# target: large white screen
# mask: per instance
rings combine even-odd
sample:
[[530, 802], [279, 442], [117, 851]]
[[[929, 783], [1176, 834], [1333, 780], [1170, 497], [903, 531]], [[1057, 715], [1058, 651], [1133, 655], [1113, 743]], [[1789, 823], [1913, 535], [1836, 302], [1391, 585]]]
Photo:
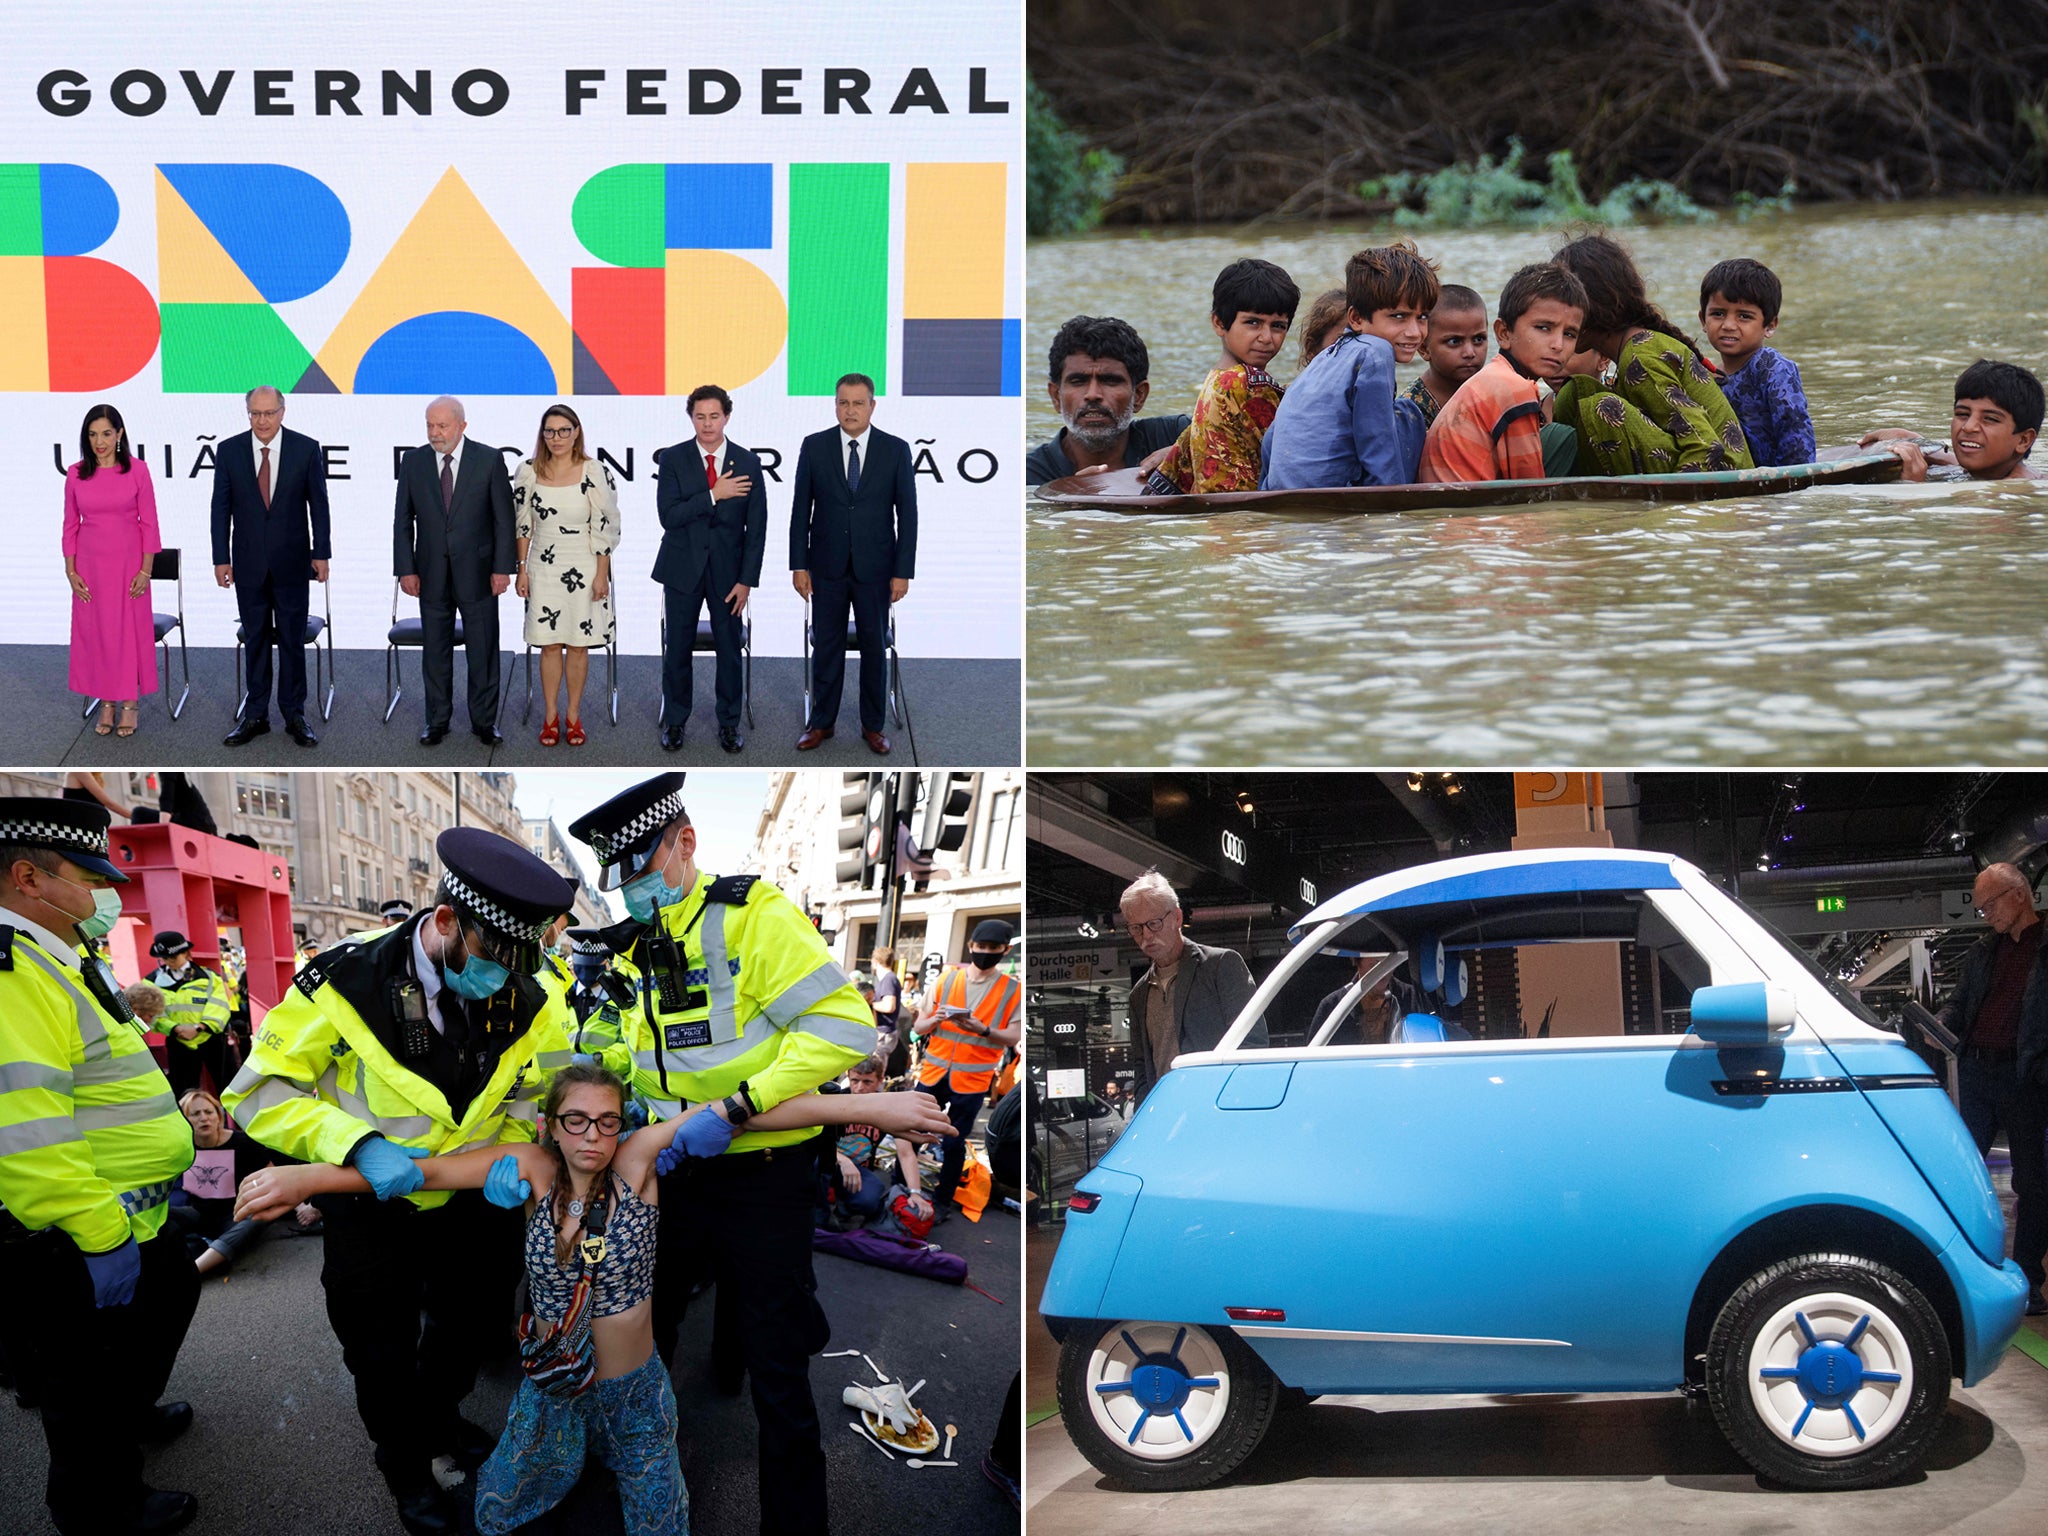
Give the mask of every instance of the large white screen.
[[[875, 424], [920, 449], [918, 574], [898, 621], [906, 654], [1017, 657], [1021, 640], [1022, 13], [1018, 4], [815, 5], [617, 0], [598, 6], [101, 2], [9, 6], [0, 121], [11, 167], [0, 167], [0, 391], [6, 391], [15, 577], [0, 615], [0, 642], [65, 642], [70, 608], [60, 571], [61, 461], [73, 460], [86, 406], [112, 400], [156, 477], [164, 542], [187, 551], [186, 608], [194, 644], [232, 643], [234, 598], [210, 582], [208, 443], [247, 428], [240, 391], [270, 381], [290, 392], [287, 424], [330, 447], [337, 643], [381, 647], [390, 612], [394, 448], [424, 441], [423, 405], [443, 389], [464, 398], [474, 439], [531, 453], [543, 407], [559, 397], [582, 414], [591, 445], [634, 473], [620, 484], [625, 539], [615, 561], [622, 648], [658, 649], [654, 450], [690, 436], [683, 395], [707, 381], [734, 395], [731, 439], [781, 461], [754, 620], [758, 653], [797, 653], [802, 609], [788, 577], [789, 479], [801, 437], [831, 426], [831, 380], [850, 370], [881, 379]], [[519, 601], [508, 593], [500, 620], [516, 647]]]

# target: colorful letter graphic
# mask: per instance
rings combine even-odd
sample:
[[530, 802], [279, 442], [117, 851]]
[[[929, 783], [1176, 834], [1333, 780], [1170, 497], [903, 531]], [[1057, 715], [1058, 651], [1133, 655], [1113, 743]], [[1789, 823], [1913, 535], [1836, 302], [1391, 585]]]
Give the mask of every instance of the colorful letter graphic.
[[339, 391], [364, 394], [440, 392], [481, 394], [566, 393], [574, 373], [570, 324], [452, 166], [441, 178], [318, 353], [318, 370]]
[[886, 393], [889, 259], [889, 167], [885, 164], [793, 164], [789, 170], [789, 276], [791, 339], [786, 388], [790, 395], [832, 395], [839, 376], [860, 371], [875, 380], [877, 394]]
[[583, 246], [612, 267], [572, 269], [578, 393], [684, 393], [705, 381], [736, 387], [763, 375], [783, 348], [789, 320], [781, 293], [761, 267], [730, 252], [771, 248], [773, 225], [773, 166], [764, 164], [636, 164], [611, 167], [587, 180], [575, 199], [571, 222]]
[[1021, 327], [1018, 320], [1003, 318], [1006, 166], [1000, 163], [911, 165], [906, 168], [906, 204], [903, 349], [903, 393], [918, 395], [1018, 395], [1021, 388]]
[[349, 254], [350, 224], [341, 202], [325, 184], [298, 169], [274, 164], [161, 164], [156, 169], [157, 238], [164, 339], [161, 377], [166, 393], [243, 391], [260, 384], [319, 389], [325, 380], [310, 379], [311, 356], [273, 306], [315, 292], [333, 278]]
[[118, 200], [107, 181], [85, 168], [67, 164], [0, 164], [0, 391], [93, 391], [119, 383], [139, 372], [157, 348], [159, 325], [156, 302], [131, 272], [83, 253], [102, 245], [118, 223]]

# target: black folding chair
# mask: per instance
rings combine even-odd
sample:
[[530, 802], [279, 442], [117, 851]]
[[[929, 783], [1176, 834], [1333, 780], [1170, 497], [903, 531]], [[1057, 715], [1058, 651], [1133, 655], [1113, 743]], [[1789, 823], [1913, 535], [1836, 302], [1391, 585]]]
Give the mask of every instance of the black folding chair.
[[[743, 707], [744, 717], [749, 730], [755, 727], [751, 707], [751, 666], [752, 644], [751, 598], [741, 614], [742, 640], [741, 654]], [[691, 654], [716, 654], [716, 641], [709, 613], [699, 613]], [[668, 642], [665, 612], [660, 625], [660, 641], [662, 653], [665, 658]], [[665, 723], [665, 696], [658, 711], [658, 723]]]
[[[388, 724], [402, 696], [402, 674], [399, 665], [399, 654], [402, 649], [423, 649], [424, 640], [423, 621], [418, 615], [403, 620], [399, 619], [399, 600], [403, 590], [398, 579], [394, 579], [392, 621], [387, 638], [387, 690], [390, 698], [382, 720]], [[459, 609], [455, 614], [453, 646], [459, 649], [464, 643], [464, 627]]]
[[[190, 693], [189, 663], [183, 609], [181, 550], [174, 548], [160, 550], [153, 554], [150, 575], [151, 586], [160, 581], [175, 582], [177, 592], [177, 604], [175, 613], [153, 612], [153, 630], [161, 661], [162, 689], [172, 721], [179, 719]], [[169, 636], [175, 632], [178, 638], [183, 687], [176, 705], [169, 705], [170, 667]], [[96, 696], [87, 700], [81, 718], [89, 718], [104, 700]]]
[[[887, 705], [889, 713], [900, 727], [905, 719], [900, 689], [900, 658], [898, 652], [894, 604], [889, 610], [885, 631]], [[803, 706], [806, 725], [810, 722], [813, 691], [813, 648], [812, 605], [806, 599], [803, 632]], [[857, 659], [859, 647], [856, 619], [849, 609], [845, 646], [847, 654]]]
[[[330, 720], [335, 690], [331, 617], [331, 583], [318, 583], [323, 595], [323, 612], [316, 614], [308, 611], [302, 644], [313, 649], [315, 683], [314, 692], [320, 700], [320, 714], [323, 721]], [[237, 719], [242, 718], [248, 701], [243, 684], [245, 651], [249, 643], [245, 625], [238, 622], [236, 629], [235, 671], [238, 700]], [[262, 642], [269, 645], [276, 636], [267, 628]]]

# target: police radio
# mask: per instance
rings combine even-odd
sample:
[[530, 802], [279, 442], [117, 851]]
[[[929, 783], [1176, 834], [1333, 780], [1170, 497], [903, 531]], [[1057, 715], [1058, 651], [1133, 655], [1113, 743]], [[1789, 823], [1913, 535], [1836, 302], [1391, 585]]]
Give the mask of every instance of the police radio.
[[423, 1060], [432, 1054], [433, 1034], [429, 1020], [424, 992], [419, 983], [409, 977], [394, 977], [389, 984], [390, 1012], [400, 1029], [401, 1053], [406, 1060]]

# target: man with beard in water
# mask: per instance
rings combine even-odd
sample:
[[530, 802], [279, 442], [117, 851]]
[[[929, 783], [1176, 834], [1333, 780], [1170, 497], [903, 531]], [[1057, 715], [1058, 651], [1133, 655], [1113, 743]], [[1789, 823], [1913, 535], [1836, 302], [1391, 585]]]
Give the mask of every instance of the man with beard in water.
[[1149, 360], [1144, 341], [1130, 325], [1116, 318], [1077, 316], [1062, 325], [1049, 350], [1049, 393], [1065, 425], [1059, 435], [1033, 449], [1026, 460], [1027, 483], [1034, 486], [1071, 475], [1129, 468], [1150, 469], [1188, 426], [1191, 418], [1184, 414], [1134, 419], [1149, 395]]

